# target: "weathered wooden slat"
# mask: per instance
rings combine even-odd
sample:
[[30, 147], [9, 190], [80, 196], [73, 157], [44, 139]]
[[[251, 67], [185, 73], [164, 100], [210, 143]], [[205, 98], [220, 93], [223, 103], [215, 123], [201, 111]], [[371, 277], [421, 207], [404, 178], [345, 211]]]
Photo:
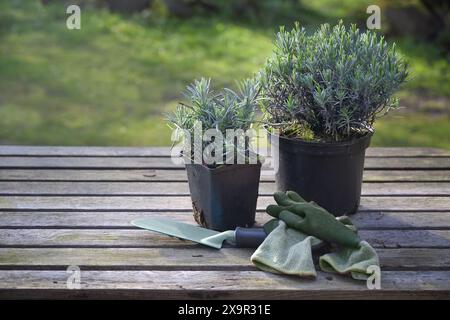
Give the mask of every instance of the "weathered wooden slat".
[[[137, 181], [187, 181], [187, 176], [185, 170], [53, 170], [49, 169], [45, 170], [24, 170], [0, 169], [0, 180], [3, 181], [55, 181], [119, 181], [123, 182], [126, 181], [130, 182]], [[433, 173], [436, 171], [432, 171], [429, 173]], [[442, 172], [440, 176], [442, 179]]]
[[[27, 211], [23, 212], [5, 211], [0, 211], [0, 224], [1, 228], [32, 227], [58, 228], [133, 228], [129, 222], [135, 219], [146, 217], [164, 217], [188, 223], [194, 223], [192, 211], [180, 212], [57, 212], [45, 212]], [[269, 217], [266, 213], [258, 212], [255, 219], [259, 222], [268, 221]]]
[[[255, 249], [246, 249], [224, 248], [220, 250], [194, 247], [194, 248], [80, 248], [0, 248], [0, 269], [53, 269], [65, 269], [70, 265], [78, 265], [81, 269], [98, 270], [203, 270], [256, 270], [250, 259]], [[450, 249], [377, 249], [382, 270], [450, 270]]]
[[377, 248], [421, 248], [425, 247], [432, 248], [445, 248], [450, 247], [450, 230], [361, 230], [359, 233], [361, 237]]
[[[134, 182], [132, 183], [126, 182], [24, 182], [6, 182], [0, 183], [0, 195], [82, 195], [86, 196], [93, 195], [140, 195], [144, 196], [161, 195], [189, 195], [189, 188], [187, 182]], [[420, 195], [450, 195], [450, 182], [438, 183], [416, 183], [367, 183], [363, 184], [362, 195], [368, 196], [377, 195], [401, 195], [405, 196]], [[260, 195], [272, 195], [276, 190], [276, 185], [272, 182], [262, 182], [259, 186], [259, 191]]]
[[[95, 182], [99, 181], [112, 182], [116, 181], [125, 182], [133, 182], [140, 181], [145, 182], [170, 181], [183, 182], [187, 181], [187, 176], [185, 170], [85, 170], [81, 169], [77, 170], [67, 170], [63, 169], [53, 170], [49, 169], [45, 170], [39, 169], [22, 169], [18, 170], [12, 169], [0, 169], [0, 181], [80, 181]], [[450, 182], [450, 171], [442, 170], [434, 170], [430, 171], [424, 170], [364, 170], [364, 181], [369, 182], [437, 182]], [[274, 176], [272, 172], [267, 171], [263, 171], [261, 177], [261, 181], [274, 181]]]
[[351, 216], [353, 223], [360, 229], [437, 229], [450, 229], [450, 212], [361, 212]]
[[[5, 156], [0, 158], [0, 168], [34, 168], [38, 169], [53, 168], [69, 169], [78, 168], [94, 168], [111, 169], [115, 168], [128, 169], [167, 169], [184, 168], [184, 165], [174, 163], [171, 158], [157, 157], [123, 157], [119, 158], [109, 157], [13, 157]], [[450, 169], [450, 157], [431, 157], [409, 158], [398, 158], [394, 157], [388, 158], [377, 158], [366, 158], [365, 163], [366, 169], [441, 169]]]
[[[84, 147], [48, 146], [0, 146], [0, 156], [112, 156], [170, 156], [170, 147]], [[419, 156], [450, 156], [450, 151], [444, 149], [430, 148], [406, 147], [372, 147], [367, 149], [366, 156], [395, 156], [393, 157], [404, 156], [410, 157]]]
[[[137, 229], [128, 230], [122, 229], [0, 229], [0, 247], [19, 247], [23, 246], [36, 247], [40, 246], [57, 247], [131, 247], [160, 247], [186, 245], [195, 245], [191, 242], [181, 240], [145, 230]], [[360, 230], [359, 235], [377, 248], [450, 248], [450, 230]]]
[[[87, 210], [107, 210], [146, 211], [189, 211], [192, 207], [190, 196], [148, 196], [144, 197], [138, 196], [97, 197], [91, 196], [0, 196], [0, 210], [70, 210], [74, 211]], [[415, 197], [413, 202], [410, 197], [382, 197], [361, 197], [360, 210], [385, 211], [414, 211], [418, 210], [427, 211], [446, 211], [450, 210], [450, 197], [431, 197], [421, 196]], [[260, 196], [258, 199], [257, 210], [263, 210], [270, 204], [274, 202], [272, 196]]]
[[[129, 222], [134, 219], [146, 217], [164, 217], [188, 223], [193, 223], [192, 211], [180, 212], [57, 212], [51, 212], [27, 211], [23, 212], [7, 211], [0, 211], [0, 228], [7, 228], [100, 228], [133, 228]], [[352, 221], [360, 229], [450, 229], [450, 212], [361, 212], [351, 216]], [[272, 218], [264, 212], [257, 212], [256, 217], [257, 224], [263, 224]]]
[[[84, 146], [80, 147], [74, 146], [0, 146], [0, 156], [57, 156], [94, 157], [167, 157], [171, 155], [170, 147], [96, 147]], [[431, 152], [431, 155], [445, 155], [444, 150], [438, 149], [431, 149], [427, 150], [420, 148], [416, 150], [405, 151], [414, 155], [422, 155], [427, 152]], [[390, 152], [388, 149], [383, 152]]]
[[3, 168], [83, 168], [107, 168], [111, 169], [115, 168], [122, 169], [139, 169], [182, 168], [182, 166], [172, 162], [170, 158], [150, 157], [122, 157], [118, 158], [110, 157], [10, 157], [6, 156], [0, 158], [0, 167]]
[[[99, 267], [105, 267], [109, 270], [118, 269], [130, 270], [132, 267], [151, 270], [176, 268], [180, 269], [198, 269], [221, 270], [233, 268], [242, 270], [251, 268], [250, 256], [255, 249], [242, 249], [226, 248], [219, 250], [208, 248], [195, 248], [116, 248], [112, 249], [102, 248], [0, 248], [0, 268], [4, 269], [24, 266], [31, 267], [45, 266], [41, 269], [52, 267], [62, 267], [70, 265], [77, 265], [84, 269]], [[438, 249], [445, 253], [447, 249]]]
[[300, 299], [364, 299], [391, 299], [412, 298], [445, 299], [450, 297], [450, 271], [387, 271], [382, 273], [381, 282], [381, 290], [368, 290], [365, 282], [319, 272], [317, 279], [304, 279], [296, 277], [281, 276], [259, 271], [98, 271], [81, 271], [81, 289], [75, 290], [67, 289], [68, 274], [64, 271], [26, 270], [22, 271], [0, 271], [0, 299], [29, 298], [97, 298], [164, 299]]
[[369, 157], [414, 157], [419, 157], [423, 156], [427, 157], [432, 156], [450, 156], [450, 151], [444, 149], [421, 147], [371, 147], [366, 150], [366, 156]]
[[[141, 195], [145, 196], [152, 195], [189, 195], [189, 188], [187, 182], [132, 182], [134, 183], [126, 182], [24, 182], [4, 182], [0, 184], [0, 194], [5, 195], [12, 195], [16, 194], [27, 195], [114, 195]], [[269, 192], [269, 183], [260, 183], [260, 189]], [[271, 188], [273, 183], [271, 183]], [[449, 187], [450, 190], [450, 182]]]

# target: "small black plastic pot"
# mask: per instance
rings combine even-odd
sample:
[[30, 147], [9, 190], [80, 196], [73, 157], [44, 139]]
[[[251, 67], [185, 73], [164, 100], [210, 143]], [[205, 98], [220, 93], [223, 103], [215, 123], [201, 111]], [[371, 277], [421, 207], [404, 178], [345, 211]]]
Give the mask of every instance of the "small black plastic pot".
[[294, 190], [306, 200], [315, 202], [336, 216], [355, 213], [359, 206], [366, 148], [369, 146], [372, 134], [368, 134], [353, 141], [333, 143], [316, 143], [281, 137], [282, 136], [269, 135], [271, 141], [275, 163], [275, 178], [278, 191]]
[[261, 165], [262, 164], [240, 164], [224, 165], [213, 169], [201, 164], [186, 164], [190, 193], [196, 222], [207, 228], [220, 231], [233, 230], [237, 227], [251, 227], [255, 222], [256, 202], [257, 202]]

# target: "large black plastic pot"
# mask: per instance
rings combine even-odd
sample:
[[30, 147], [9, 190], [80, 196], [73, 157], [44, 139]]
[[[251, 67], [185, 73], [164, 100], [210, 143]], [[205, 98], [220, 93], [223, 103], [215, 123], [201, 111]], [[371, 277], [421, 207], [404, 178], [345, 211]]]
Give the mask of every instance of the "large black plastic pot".
[[257, 202], [261, 165], [262, 164], [241, 164], [225, 165], [212, 169], [200, 164], [186, 164], [189, 185], [195, 220], [201, 225], [208, 228], [220, 231], [233, 230], [237, 227], [250, 227], [255, 223], [256, 202]]
[[326, 209], [335, 216], [354, 213], [359, 207], [365, 155], [365, 150], [369, 146], [372, 134], [368, 134], [360, 138], [348, 142], [330, 143], [314, 143], [272, 135], [269, 135], [271, 141], [275, 163], [275, 178], [278, 191], [294, 190], [308, 201], [313, 201]]

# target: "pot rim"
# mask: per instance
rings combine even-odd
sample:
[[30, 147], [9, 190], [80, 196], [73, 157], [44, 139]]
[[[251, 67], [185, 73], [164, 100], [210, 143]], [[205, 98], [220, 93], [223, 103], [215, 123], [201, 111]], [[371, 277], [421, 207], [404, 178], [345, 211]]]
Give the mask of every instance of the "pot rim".
[[284, 152], [293, 153], [303, 153], [320, 156], [330, 155], [354, 154], [364, 150], [369, 146], [373, 133], [369, 133], [361, 137], [347, 141], [333, 143], [327, 142], [311, 142], [280, 136], [269, 132], [270, 143], [275, 146], [278, 145], [280, 149], [284, 149]]
[[224, 164], [214, 168], [209, 167], [204, 164], [200, 164], [192, 163], [185, 164], [185, 166], [200, 166], [204, 168], [206, 170], [212, 172], [217, 172], [231, 170], [236, 170], [238, 169], [257, 166], [257, 167], [261, 167], [262, 166], [261, 162], [258, 161], [257, 163], [253, 164], [247, 164], [249, 163], [243, 164]]
[[267, 125], [263, 126], [265, 127], [269, 135], [269, 136], [273, 136], [279, 138], [277, 139], [282, 139], [296, 144], [308, 146], [327, 147], [352, 146], [351, 145], [357, 144], [357, 143], [372, 137], [375, 132], [376, 131], [370, 132], [366, 134], [355, 139], [345, 141], [333, 142], [325, 142], [307, 141], [295, 138], [291, 138], [275, 134], [274, 134], [268, 130], [267, 129]]

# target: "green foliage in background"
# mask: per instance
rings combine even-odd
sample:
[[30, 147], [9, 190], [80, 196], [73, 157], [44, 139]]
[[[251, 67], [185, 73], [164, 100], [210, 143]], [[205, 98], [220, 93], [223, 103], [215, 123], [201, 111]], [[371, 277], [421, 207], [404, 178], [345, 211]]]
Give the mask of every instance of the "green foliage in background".
[[102, 10], [85, 9], [82, 13], [82, 30], [68, 30], [65, 24], [66, 12], [56, 5], [43, 6], [32, 1], [21, 1], [17, 6], [4, 2], [0, 3], [1, 22], [4, 16], [8, 21], [0, 40], [0, 143], [34, 144], [41, 145], [170, 145], [170, 130], [163, 118], [162, 113], [172, 110], [183, 97], [179, 94], [192, 80], [203, 76], [214, 79], [217, 87], [232, 86], [236, 80], [251, 76], [265, 60], [271, 46], [270, 40], [263, 32], [220, 21], [195, 18], [185, 21], [178, 20], [154, 21], [140, 15], [125, 17]]
[[279, 127], [284, 131], [287, 123], [289, 127], [294, 123], [306, 123], [318, 141], [336, 141], [347, 140], [356, 135], [362, 135], [373, 131], [372, 127], [376, 117], [387, 113], [389, 109], [397, 107], [397, 100], [392, 97], [393, 93], [399, 89], [400, 85], [407, 77], [407, 66], [395, 51], [395, 45], [388, 45], [384, 39], [372, 31], [360, 32], [355, 25], [347, 29], [342, 22], [332, 28], [327, 24], [322, 25], [320, 29], [310, 36], [298, 24], [289, 32], [283, 28], [277, 33], [274, 54], [267, 62], [261, 73], [261, 81], [263, 88], [263, 110], [270, 125]]
[[[148, 11], [133, 15], [120, 15], [104, 9], [82, 8], [82, 29], [74, 31], [67, 30], [64, 1], [55, 1], [45, 7], [38, 1], [13, 0], [0, 2], [0, 144], [65, 145], [170, 145], [170, 129], [161, 115], [174, 109], [183, 98], [179, 93], [194, 79], [204, 76], [213, 79], [217, 88], [234, 86], [235, 80], [251, 77], [263, 66], [273, 47], [273, 35], [281, 23], [291, 26], [291, 21], [301, 20], [308, 31], [314, 30], [320, 23], [329, 22], [333, 24], [342, 18], [346, 24], [366, 16], [365, 7], [375, 2], [367, 0], [329, 0], [303, 1], [299, 7], [278, 0], [266, 5], [279, 5], [276, 10], [265, 11], [263, 22], [260, 18], [235, 21], [216, 13], [213, 18], [208, 14], [186, 18], [166, 18], [154, 11]], [[450, 148], [448, 129], [448, 110], [450, 95], [450, 64], [437, 47], [430, 43], [407, 38], [395, 39], [399, 50], [410, 63], [410, 79], [401, 93], [401, 106], [406, 103], [409, 108], [396, 110], [376, 123], [377, 133], [372, 140], [374, 145], [412, 145]]]

